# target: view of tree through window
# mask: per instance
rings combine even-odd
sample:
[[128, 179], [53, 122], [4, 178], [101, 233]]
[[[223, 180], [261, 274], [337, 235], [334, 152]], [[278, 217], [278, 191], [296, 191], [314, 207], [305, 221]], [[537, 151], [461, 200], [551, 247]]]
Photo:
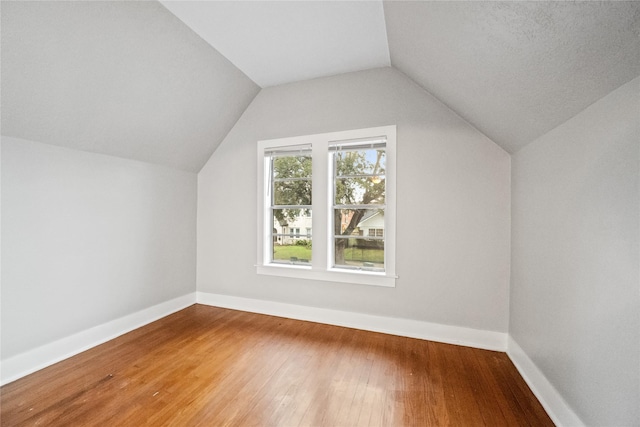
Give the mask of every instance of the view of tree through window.
[[[273, 219], [272, 244], [272, 258], [273, 262], [300, 264], [307, 264], [311, 262], [312, 256], [311, 217], [312, 191], [312, 160], [310, 151], [301, 151], [293, 153], [277, 153], [271, 156], [271, 214]], [[305, 234], [300, 234], [303, 229]]]
[[333, 208], [334, 216], [334, 266], [345, 268], [361, 268], [384, 271], [384, 240], [383, 236], [385, 203], [385, 143], [367, 143], [370, 148], [360, 145], [333, 146], [334, 194]]

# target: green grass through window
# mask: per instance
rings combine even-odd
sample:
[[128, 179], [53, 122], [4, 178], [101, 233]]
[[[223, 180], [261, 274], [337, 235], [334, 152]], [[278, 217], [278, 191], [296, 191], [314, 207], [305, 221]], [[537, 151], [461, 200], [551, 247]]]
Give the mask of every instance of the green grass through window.
[[[345, 251], [345, 261], [362, 262], [384, 263], [384, 251], [381, 249], [357, 248], [347, 248]], [[300, 260], [306, 260], [311, 261], [311, 248], [295, 245], [274, 245], [274, 260], [284, 260], [288, 261], [294, 257]]]

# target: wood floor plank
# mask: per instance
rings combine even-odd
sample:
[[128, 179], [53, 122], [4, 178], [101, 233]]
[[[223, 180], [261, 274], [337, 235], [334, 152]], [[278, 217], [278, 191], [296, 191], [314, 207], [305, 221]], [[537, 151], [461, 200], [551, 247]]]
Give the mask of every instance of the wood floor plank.
[[529, 424], [525, 420], [519, 419], [514, 415], [514, 409], [509, 406], [509, 402], [501, 392], [499, 383], [500, 379], [492, 371], [490, 367], [495, 358], [499, 358], [503, 355], [497, 352], [487, 352], [483, 353], [473, 352], [473, 356], [469, 359], [472, 365], [472, 369], [475, 369], [481, 377], [480, 383], [485, 391], [483, 391], [489, 402], [493, 403], [495, 407], [492, 411], [499, 412], [502, 416], [502, 421], [496, 421], [495, 425], [514, 426], [526, 426]]
[[351, 329], [199, 305], [195, 305], [0, 388], [0, 426], [105, 426], [376, 426], [513, 425], [549, 426], [553, 424], [509, 359], [506, 354]]

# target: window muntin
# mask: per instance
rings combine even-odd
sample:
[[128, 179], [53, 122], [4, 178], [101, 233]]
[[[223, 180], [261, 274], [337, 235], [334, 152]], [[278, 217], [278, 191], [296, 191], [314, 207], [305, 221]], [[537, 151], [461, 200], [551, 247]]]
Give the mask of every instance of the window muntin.
[[335, 267], [339, 268], [375, 271], [384, 272], [384, 241], [380, 239], [345, 237], [336, 237], [334, 249], [335, 253]]
[[[258, 223], [259, 240], [257, 272], [260, 274], [395, 287], [395, 126], [380, 127], [262, 141], [258, 142], [258, 209], [261, 218]], [[306, 150], [305, 156], [312, 155], [311, 194], [301, 197], [297, 190], [308, 177], [304, 167], [294, 168], [287, 172], [282, 170], [273, 172], [271, 158], [277, 156], [295, 156], [302, 149]], [[284, 228], [279, 221], [285, 214], [277, 209], [299, 210], [299, 214]], [[282, 251], [290, 248], [294, 243], [308, 248], [310, 255], [300, 256]], [[343, 235], [354, 216], [364, 210], [365, 213], [349, 235]], [[275, 205], [274, 184], [277, 184], [278, 203], [306, 203], [310, 204]], [[342, 251], [339, 264], [335, 262], [336, 243]], [[307, 217], [308, 224], [301, 224], [301, 217]], [[383, 212], [372, 220], [367, 220], [379, 212]], [[313, 230], [313, 246], [311, 240], [311, 230]]]

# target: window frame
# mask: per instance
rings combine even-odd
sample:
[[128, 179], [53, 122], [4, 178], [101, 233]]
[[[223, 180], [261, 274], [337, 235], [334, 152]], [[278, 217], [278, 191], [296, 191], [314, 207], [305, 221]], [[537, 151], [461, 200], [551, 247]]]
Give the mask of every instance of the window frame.
[[[258, 274], [305, 279], [391, 287], [395, 287], [396, 273], [395, 267], [396, 251], [396, 125], [378, 127], [283, 138], [258, 141], [257, 148], [257, 211], [258, 215], [257, 234], [257, 259], [256, 270]], [[331, 144], [361, 139], [370, 139], [386, 137], [385, 208], [384, 238], [385, 244], [385, 272], [356, 269], [346, 269], [332, 266], [333, 225], [332, 200], [333, 195], [332, 156], [329, 148]], [[265, 152], [291, 147], [311, 145], [312, 157], [312, 210], [313, 250], [312, 261], [307, 265], [275, 263], [270, 262], [272, 220], [267, 213], [271, 205], [267, 189], [270, 178], [270, 170]]]

